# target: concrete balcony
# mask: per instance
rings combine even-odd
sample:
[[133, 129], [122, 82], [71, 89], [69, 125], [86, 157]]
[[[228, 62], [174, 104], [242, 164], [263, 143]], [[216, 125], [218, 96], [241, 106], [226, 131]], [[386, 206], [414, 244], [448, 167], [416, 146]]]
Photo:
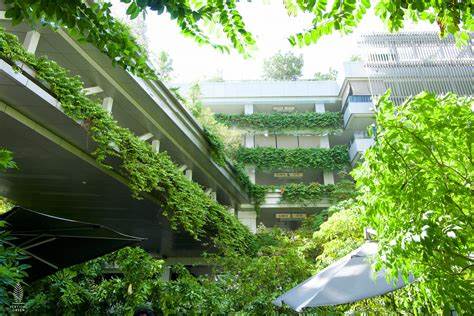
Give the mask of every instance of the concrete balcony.
[[369, 96], [349, 96], [346, 101], [346, 104], [343, 110], [344, 128], [354, 130], [363, 130], [368, 126], [375, 122], [375, 117], [374, 106]]
[[354, 166], [361, 158], [367, 149], [373, 145], [374, 143], [374, 139], [372, 138], [355, 138], [350, 145], [349, 154], [352, 166]]

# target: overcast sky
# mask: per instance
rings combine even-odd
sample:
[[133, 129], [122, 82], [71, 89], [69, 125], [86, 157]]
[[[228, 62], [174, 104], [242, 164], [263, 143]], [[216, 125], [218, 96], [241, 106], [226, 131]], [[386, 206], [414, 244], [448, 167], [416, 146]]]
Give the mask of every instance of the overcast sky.
[[348, 60], [351, 56], [361, 54], [357, 48], [357, 39], [361, 33], [373, 31], [385, 31], [383, 24], [370, 13], [354, 34], [344, 36], [334, 35], [322, 38], [317, 44], [302, 48], [292, 48], [288, 41], [288, 36], [305, 29], [310, 25], [310, 17], [301, 15], [294, 17], [289, 17], [283, 5], [283, 0], [270, 0], [250, 2], [244, 1], [238, 2], [238, 8], [243, 17], [248, 29], [252, 32], [257, 41], [257, 48], [249, 59], [245, 59], [235, 51], [230, 54], [223, 54], [208, 46], [200, 46], [191, 38], [184, 37], [174, 21], [166, 14], [159, 16], [150, 11], [146, 18], [148, 46], [153, 53], [157, 53], [163, 50], [168, 52], [173, 59], [174, 75], [174, 82], [190, 82], [210, 77], [221, 72], [225, 80], [245, 80], [260, 79], [263, 60], [280, 50], [285, 51], [290, 50], [297, 54], [303, 54], [304, 58], [303, 78], [311, 78], [316, 71], [327, 72], [330, 66], [341, 71], [343, 61]]

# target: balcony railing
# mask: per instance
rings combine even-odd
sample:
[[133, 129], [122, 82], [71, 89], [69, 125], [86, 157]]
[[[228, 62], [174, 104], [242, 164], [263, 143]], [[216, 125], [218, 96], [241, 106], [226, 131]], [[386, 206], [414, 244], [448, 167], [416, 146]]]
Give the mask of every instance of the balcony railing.
[[371, 119], [374, 115], [373, 105], [371, 97], [372, 96], [362, 95], [360, 96], [349, 96], [346, 101], [343, 110], [344, 127], [347, 128], [354, 116], [355, 117], [359, 117], [368, 118], [367, 125], [371, 123]]

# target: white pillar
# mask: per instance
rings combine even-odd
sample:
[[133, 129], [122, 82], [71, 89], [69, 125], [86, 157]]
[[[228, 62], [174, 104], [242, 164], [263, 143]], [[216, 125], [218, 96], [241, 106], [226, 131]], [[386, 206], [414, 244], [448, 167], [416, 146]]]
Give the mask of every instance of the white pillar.
[[102, 108], [103, 108], [110, 114], [112, 114], [113, 100], [113, 98], [111, 97], [106, 97], [105, 99], [104, 97], [102, 104]]
[[188, 169], [186, 170], [185, 171], [185, 176], [187, 179], [191, 181], [192, 179], [192, 169]]
[[256, 182], [256, 171], [255, 167], [246, 167], [246, 171], [249, 178], [251, 182], [251, 183], [255, 184]]
[[335, 183], [334, 176], [334, 172], [332, 171], [324, 170], [323, 173], [324, 184], [326, 185], [330, 184], [334, 184]]
[[244, 113], [245, 115], [249, 115], [254, 113], [254, 108], [253, 104], [245, 104], [244, 109]]
[[324, 113], [325, 111], [325, 104], [323, 103], [315, 103], [314, 108], [316, 113]]
[[159, 152], [160, 148], [160, 141], [158, 140], [153, 140], [151, 144], [153, 152]]
[[323, 148], [330, 148], [329, 138], [328, 135], [323, 135], [325, 136], [320, 136], [320, 147]]
[[254, 137], [255, 136], [251, 134], [247, 134], [243, 137], [245, 137], [245, 147], [248, 148], [254, 148], [255, 146]]
[[249, 228], [249, 229], [252, 233], [256, 233], [257, 229], [256, 221], [257, 219], [257, 215], [255, 211], [238, 211], [238, 218], [241, 223]]
[[161, 276], [161, 279], [164, 281], [170, 281], [171, 271], [170, 266], [164, 266], [163, 268], [163, 272]]
[[[332, 184], [336, 183], [335, 182], [334, 177], [334, 172], [330, 170], [323, 170], [323, 180], [325, 185]], [[329, 138], [328, 135], [324, 135], [320, 137], [320, 147], [323, 148], [330, 148]], [[315, 112], [320, 113], [324, 113], [325, 111], [325, 105], [322, 103], [316, 103], [315, 106]]]
[[34, 30], [26, 32], [26, 36], [25, 39], [23, 43], [24, 48], [30, 53], [34, 54], [37, 48], [38, 43], [40, 38], [40, 33]]

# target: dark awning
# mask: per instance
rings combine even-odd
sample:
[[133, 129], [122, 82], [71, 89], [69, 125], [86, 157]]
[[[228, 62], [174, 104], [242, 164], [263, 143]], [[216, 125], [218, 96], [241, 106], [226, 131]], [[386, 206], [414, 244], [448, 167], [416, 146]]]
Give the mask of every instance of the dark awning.
[[10, 231], [10, 235], [15, 238], [8, 242], [20, 248], [30, 257], [21, 262], [32, 266], [27, 270], [28, 276], [27, 281], [34, 281], [64, 268], [87, 261], [133, 244], [143, 241], [144, 239], [123, 234], [107, 227], [102, 225], [84, 222], [58, 217], [15, 206], [12, 210], [0, 216], [0, 219], [7, 222], [6, 230]]

